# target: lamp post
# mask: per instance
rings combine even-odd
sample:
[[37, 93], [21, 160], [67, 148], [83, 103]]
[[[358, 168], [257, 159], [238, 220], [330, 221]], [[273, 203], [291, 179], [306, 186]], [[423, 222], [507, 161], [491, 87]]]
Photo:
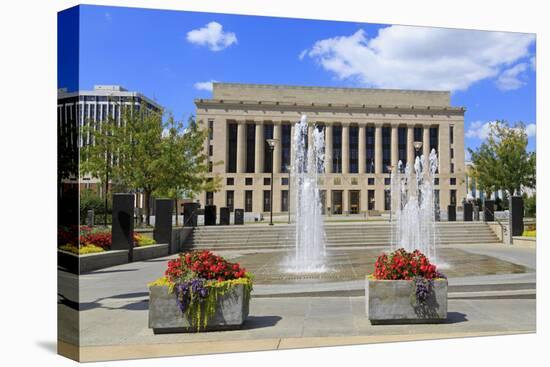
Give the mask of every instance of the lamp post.
[[273, 153], [276, 145], [277, 145], [278, 141], [277, 139], [266, 139], [266, 141], [270, 149], [271, 159], [271, 169], [270, 190], [270, 221], [269, 225], [273, 225], [273, 177], [274, 169], [273, 165], [274, 161], [274, 157]]
[[[391, 165], [386, 165], [387, 169], [390, 175], [390, 192], [391, 194], [392, 176], [392, 171], [394, 167]], [[392, 221], [392, 199], [390, 194], [390, 224]]]
[[288, 224], [292, 223], [291, 222], [291, 213], [290, 209], [291, 209], [290, 203], [291, 191], [290, 192], [291, 186], [291, 166], [290, 164], [285, 166], [288, 174], [288, 192], [287, 199], [288, 219]]
[[419, 153], [419, 151], [422, 147], [423, 143], [422, 141], [415, 141], [414, 143], [413, 141], [413, 146], [415, 150], [416, 154], [417, 157]]

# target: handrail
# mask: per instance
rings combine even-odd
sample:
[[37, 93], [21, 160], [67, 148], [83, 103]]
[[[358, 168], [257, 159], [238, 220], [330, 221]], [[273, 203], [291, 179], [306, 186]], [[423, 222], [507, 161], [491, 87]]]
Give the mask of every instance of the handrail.
[[[505, 225], [496, 217], [495, 212], [496, 211], [486, 210], [491, 213], [492, 213], [494, 221], [496, 221], [499, 226], [500, 226], [501, 232], [502, 241], [505, 242], [505, 238], [504, 236], [506, 229]], [[485, 212], [485, 207], [484, 209], [484, 214]], [[485, 218], [484, 219], [485, 221]]]

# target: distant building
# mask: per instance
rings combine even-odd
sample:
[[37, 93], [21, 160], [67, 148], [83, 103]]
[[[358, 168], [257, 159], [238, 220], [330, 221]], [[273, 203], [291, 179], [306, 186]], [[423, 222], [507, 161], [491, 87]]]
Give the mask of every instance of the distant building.
[[[200, 195], [201, 204], [213, 204], [219, 207], [241, 208], [248, 212], [263, 213], [269, 212], [272, 206], [275, 213], [289, 212], [289, 176], [287, 168], [292, 161], [294, 124], [299, 121], [301, 114], [308, 115], [310, 144], [314, 125], [325, 132], [325, 167], [320, 179], [321, 197], [323, 212], [335, 214], [361, 213], [368, 211], [384, 212], [390, 209], [390, 169], [397, 166], [397, 161], [412, 162], [417, 155], [427, 155], [434, 148], [439, 157], [435, 196], [442, 210], [446, 211], [449, 204], [461, 205], [466, 193], [464, 158], [464, 108], [450, 105], [450, 92], [356, 88], [337, 88], [227, 83], [214, 83], [212, 99], [195, 99], [197, 121], [210, 131], [205, 149], [210, 159], [212, 175], [222, 176], [224, 186], [219, 192], [205, 192]], [[266, 142], [267, 138], [278, 139], [272, 162]], [[270, 193], [270, 171], [274, 168], [273, 204]], [[416, 152], [414, 142], [422, 142], [422, 147]], [[213, 162], [224, 162], [220, 166]]]
[[[136, 91], [129, 91], [118, 85], [95, 85], [93, 90], [84, 90], [69, 92], [64, 88], [58, 89], [57, 117], [58, 127], [58, 154], [60, 167], [68, 166], [73, 167], [78, 167], [79, 149], [83, 144], [83, 138], [76, 127], [80, 128], [89, 122], [99, 123], [99, 126], [110, 116], [120, 123], [122, 106], [134, 105], [137, 110], [142, 106], [150, 111], [158, 112], [163, 109], [158, 103]], [[80, 189], [92, 189], [102, 196], [104, 189], [101, 185], [97, 185], [98, 180], [87, 176], [77, 178], [78, 172], [72, 172], [76, 169], [68, 169], [71, 173], [68, 177], [64, 177], [64, 182], [79, 183]], [[76, 162], [66, 162], [70, 160], [76, 160]]]

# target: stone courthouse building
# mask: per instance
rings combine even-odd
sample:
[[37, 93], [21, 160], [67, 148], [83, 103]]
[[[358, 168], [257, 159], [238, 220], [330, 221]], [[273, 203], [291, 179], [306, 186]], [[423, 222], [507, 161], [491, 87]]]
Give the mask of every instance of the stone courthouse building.
[[[302, 114], [307, 114], [309, 125], [309, 144], [314, 126], [325, 131], [325, 167], [320, 182], [323, 211], [328, 214], [380, 213], [390, 210], [390, 172], [400, 159], [404, 163], [413, 161], [416, 155], [428, 155], [431, 149], [435, 149], [439, 157], [439, 166], [436, 181], [436, 197], [443, 212], [451, 202], [460, 207], [466, 192], [464, 162], [464, 107], [450, 106], [450, 91], [433, 91], [317, 87], [223, 83], [214, 83], [212, 99], [195, 99], [197, 121], [210, 131], [206, 146], [211, 166], [211, 174], [223, 178], [221, 191], [202, 193], [199, 198], [202, 204], [213, 204], [218, 207], [241, 208], [247, 212], [268, 213], [272, 204], [274, 214], [289, 211], [289, 166], [293, 157], [293, 144], [294, 124], [299, 121]], [[267, 141], [268, 137], [278, 140], [272, 159]], [[270, 202], [271, 168], [274, 172], [273, 203]], [[422, 142], [422, 147], [416, 151], [414, 142]]]

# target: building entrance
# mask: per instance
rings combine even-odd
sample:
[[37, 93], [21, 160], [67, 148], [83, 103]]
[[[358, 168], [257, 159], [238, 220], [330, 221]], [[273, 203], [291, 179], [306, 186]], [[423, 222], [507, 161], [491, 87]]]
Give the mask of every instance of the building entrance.
[[349, 200], [350, 206], [349, 208], [350, 214], [359, 214], [360, 212], [360, 191], [358, 190], [350, 190], [349, 193]]

